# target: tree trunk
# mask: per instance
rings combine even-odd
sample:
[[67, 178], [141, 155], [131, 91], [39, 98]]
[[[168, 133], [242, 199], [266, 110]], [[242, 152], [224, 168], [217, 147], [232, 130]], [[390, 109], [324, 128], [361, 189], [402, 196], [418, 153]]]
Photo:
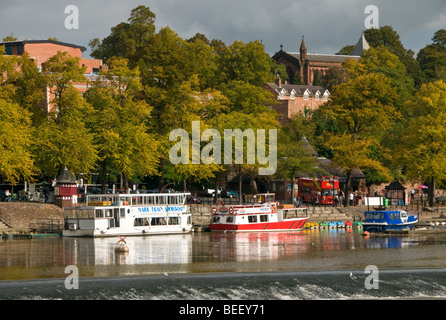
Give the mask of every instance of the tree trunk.
[[291, 196], [291, 203], [294, 204], [295, 194], [295, 177], [293, 174], [292, 181]]
[[256, 181], [254, 177], [252, 176], [250, 177], [251, 183], [251, 189], [253, 194], [257, 194], [258, 193], [258, 189]]
[[344, 189], [344, 206], [347, 207], [349, 206], [350, 196], [351, 175], [351, 170], [348, 170], [346, 173], [346, 183]]
[[432, 176], [429, 182], [428, 195], [429, 206], [432, 207], [435, 205], [435, 178], [433, 177]]
[[217, 204], [218, 204], [218, 185], [219, 179], [219, 175], [217, 172], [215, 180], [215, 184], [214, 191], [215, 189], [214, 198], [214, 203]]
[[239, 166], [239, 186], [238, 190], [239, 194], [239, 204], [242, 204], [242, 196], [241, 198], [242, 192], [242, 181], [243, 183], [242, 174], [242, 169], [240, 164]]

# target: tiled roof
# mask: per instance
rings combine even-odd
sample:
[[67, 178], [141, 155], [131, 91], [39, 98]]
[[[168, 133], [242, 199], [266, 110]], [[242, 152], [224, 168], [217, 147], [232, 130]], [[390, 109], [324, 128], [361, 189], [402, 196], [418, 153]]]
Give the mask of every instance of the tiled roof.
[[61, 172], [57, 178], [57, 180], [56, 178], [57, 183], [76, 183], [76, 181], [74, 177], [71, 174], [66, 167]]
[[286, 94], [290, 94], [293, 89], [295, 90], [295, 94], [298, 95], [303, 95], [307, 88], [310, 92], [312, 95], [316, 94], [318, 90], [320, 94], [323, 95], [326, 90], [326, 89], [320, 86], [308, 85], [298, 85], [284, 84], [283, 83], [281, 87], [276, 86], [278, 85], [274, 83], [267, 83], [268, 86], [274, 91], [278, 93], [283, 89], [285, 89], [286, 93]]
[[[309, 53], [308, 55], [307, 53], [307, 60], [311, 62], [324, 62], [341, 63], [345, 62], [348, 59], [353, 59], [358, 60], [359, 56], [342, 55], [328, 54], [313, 54]], [[289, 55], [298, 60], [300, 60], [300, 53], [291, 52], [287, 52]]]

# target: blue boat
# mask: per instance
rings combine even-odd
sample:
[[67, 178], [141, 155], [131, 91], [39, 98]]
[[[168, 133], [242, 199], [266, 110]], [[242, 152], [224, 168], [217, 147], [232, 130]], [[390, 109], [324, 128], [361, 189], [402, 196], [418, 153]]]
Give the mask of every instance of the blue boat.
[[399, 230], [412, 229], [418, 221], [417, 214], [412, 215], [407, 212], [403, 210], [398, 210], [394, 211], [365, 211], [365, 220], [363, 223], [363, 230], [370, 232], [378, 232]]
[[328, 228], [336, 228], [337, 224], [336, 226], [336, 222], [331, 221], [329, 222], [328, 223]]

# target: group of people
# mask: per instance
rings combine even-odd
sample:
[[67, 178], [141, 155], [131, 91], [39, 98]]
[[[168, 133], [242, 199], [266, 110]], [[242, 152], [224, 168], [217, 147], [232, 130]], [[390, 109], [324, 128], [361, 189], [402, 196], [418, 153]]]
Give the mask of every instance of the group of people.
[[[361, 192], [356, 191], [354, 192], [350, 192], [348, 197], [349, 205], [352, 206], [362, 206], [364, 199], [364, 194]], [[342, 207], [344, 205], [345, 201], [345, 197], [343, 193], [343, 191], [340, 191], [338, 196], [335, 195], [334, 200], [335, 205], [338, 206]]]
[[[349, 205], [352, 206], [361, 206], [363, 205], [364, 197], [365, 196], [362, 191], [357, 191], [353, 192], [350, 192], [348, 196]], [[335, 195], [333, 200], [334, 202], [334, 206], [339, 207], [337, 206], [341, 207], [344, 206], [345, 202], [345, 197], [343, 191], [339, 191], [339, 194]], [[320, 206], [320, 194], [318, 193], [314, 198], [312, 202], [313, 206]], [[302, 205], [302, 201], [297, 197], [298, 198], [294, 198], [294, 205], [295, 207], [299, 207]]]

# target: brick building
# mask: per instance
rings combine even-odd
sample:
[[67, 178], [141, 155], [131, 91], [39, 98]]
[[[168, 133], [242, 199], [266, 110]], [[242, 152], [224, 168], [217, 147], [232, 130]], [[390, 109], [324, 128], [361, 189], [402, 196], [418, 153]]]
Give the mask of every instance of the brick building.
[[286, 125], [289, 122], [293, 115], [297, 114], [306, 110], [313, 110], [317, 108], [322, 104], [328, 101], [330, 95], [329, 91], [320, 86], [304, 85], [300, 85], [282, 84], [280, 77], [278, 76], [275, 83], [266, 83], [263, 88], [272, 93], [277, 101], [277, 104], [271, 107], [279, 114], [278, 120], [282, 125]]
[[[50, 58], [59, 52], [67, 52], [72, 57], [80, 58], [80, 66], [86, 67], [85, 75], [87, 81], [79, 83], [73, 83], [74, 87], [78, 89], [80, 92], [84, 92], [88, 89], [89, 81], [92, 81], [98, 75], [100, 70], [107, 69], [100, 59], [88, 59], [82, 58], [82, 53], [86, 51], [85, 47], [73, 44], [51, 40], [23, 40], [21, 41], [13, 41], [0, 43], [0, 46], [4, 46], [5, 50], [4, 55], [8, 56], [13, 55], [19, 56], [26, 52], [35, 63], [39, 70], [41, 69], [43, 64]], [[46, 101], [45, 101], [48, 111], [52, 110], [51, 102], [54, 98], [54, 92], [50, 88], [46, 88]]]
[[307, 53], [307, 47], [303, 36], [302, 39], [299, 52], [285, 52], [282, 45], [279, 52], [275, 53], [272, 57], [277, 63], [285, 65], [289, 79], [289, 83], [294, 84], [298, 84], [299, 77], [303, 84], [308, 85], [313, 84], [316, 73], [320, 73], [320, 76], [324, 76], [330, 67], [340, 67], [348, 59], [352, 59], [359, 60], [363, 50], [369, 49], [369, 46], [363, 34], [361, 36], [351, 55], [321, 54]]

